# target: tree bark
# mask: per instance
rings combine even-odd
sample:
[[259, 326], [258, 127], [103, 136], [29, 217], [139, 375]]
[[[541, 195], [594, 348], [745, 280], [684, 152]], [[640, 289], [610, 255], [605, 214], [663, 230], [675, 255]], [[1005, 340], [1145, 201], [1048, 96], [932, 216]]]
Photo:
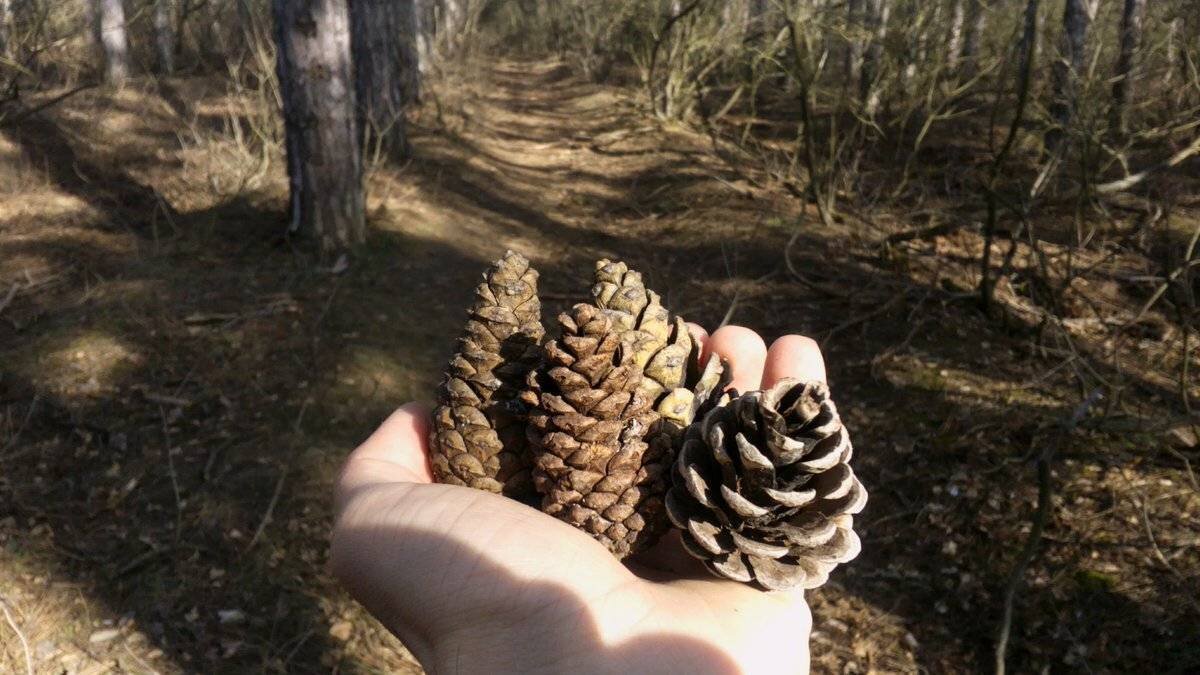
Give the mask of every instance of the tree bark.
[[1181, 60], [1179, 57], [1180, 51], [1178, 43], [1182, 21], [1181, 17], [1174, 17], [1168, 24], [1166, 44], [1166, 58], [1167, 68], [1163, 78], [1164, 85], [1170, 85], [1173, 80], [1177, 70], [1181, 70], [1180, 65]]
[[843, 61], [843, 82], [852, 83], [860, 79], [863, 59], [863, 41], [858, 35], [863, 23], [863, 7], [865, 0], [847, 0], [846, 6], [847, 10], [847, 31], [849, 35]]
[[415, 36], [418, 78], [422, 75], [429, 73], [432, 65], [432, 36], [431, 31], [432, 21], [430, 0], [413, 0], [413, 32]]
[[889, 11], [887, 0], [866, 0], [866, 23], [871, 35], [869, 44], [865, 52], [861, 71], [860, 90], [865, 114], [869, 117], [873, 116], [878, 108], [880, 97], [876, 81], [883, 61], [883, 45], [886, 34]]
[[952, 68], [956, 68], [962, 48], [963, 27], [965, 20], [964, 0], [953, 0], [948, 38], [947, 39], [947, 53], [948, 65]]
[[161, 73], [169, 75], [174, 73], [174, 39], [172, 13], [174, 4], [173, 0], [156, 0], [154, 10], [154, 25], [158, 58], [158, 66]]
[[376, 148], [392, 158], [404, 158], [408, 150], [404, 120], [404, 109], [419, 98], [419, 60], [415, 42], [416, 30], [416, 14], [413, 0], [354, 0], [351, 6], [352, 45], [359, 124], [368, 148]]
[[0, 0], [0, 57], [13, 57], [13, 33], [14, 25], [11, 0]]
[[1084, 65], [1088, 31], [1098, 0], [1064, 0], [1063, 29], [1060, 44], [1060, 53], [1052, 68], [1052, 78], [1053, 96], [1050, 112], [1057, 126], [1047, 134], [1046, 141], [1047, 149], [1054, 151], [1058, 149], [1072, 122], [1078, 98], [1078, 79]]
[[1146, 0], [1124, 0], [1120, 34], [1120, 48], [1112, 91], [1113, 96], [1110, 125], [1113, 132], [1124, 135], [1127, 131], [1129, 101], [1135, 97], [1138, 74], [1137, 70], [1138, 52], [1141, 44]]
[[126, 28], [126, 19], [122, 0], [96, 0], [98, 4], [98, 14], [100, 26], [100, 36], [105, 58], [105, 79], [107, 83], [117, 87], [123, 86], [128, 78], [129, 72], [128, 54], [129, 46]]
[[966, 75], [970, 76], [974, 71], [982, 39], [988, 20], [988, 12], [984, 0], [970, 0], [970, 10], [966, 24], [966, 32], [964, 37], [960, 62]]
[[456, 52], [463, 38], [462, 34], [467, 21], [467, 0], [441, 0], [441, 13], [440, 30], [441, 36], [440, 41], [449, 53]]
[[365, 241], [364, 199], [350, 42], [350, 18], [345, 0], [272, 0], [278, 55], [277, 65], [282, 96], [291, 204], [291, 229], [316, 240], [323, 254], [344, 250]]

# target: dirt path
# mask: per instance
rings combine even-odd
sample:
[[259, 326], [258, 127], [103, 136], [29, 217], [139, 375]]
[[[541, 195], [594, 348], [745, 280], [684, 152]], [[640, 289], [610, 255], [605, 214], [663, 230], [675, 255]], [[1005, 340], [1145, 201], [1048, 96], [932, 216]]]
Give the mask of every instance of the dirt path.
[[[413, 670], [412, 661], [325, 574], [329, 484], [346, 450], [401, 401], [427, 398], [462, 322], [462, 309], [481, 270], [506, 248], [521, 250], [539, 266], [548, 314], [586, 296], [595, 258], [616, 255], [642, 270], [673, 310], [710, 327], [729, 320], [774, 336], [795, 331], [822, 339], [841, 409], [855, 431], [858, 468], [873, 495], [862, 521], [864, 554], [810, 598], [815, 613], [814, 662], [818, 672], [965, 672], [987, 667], [999, 584], [1016, 552], [1035, 489], [1021, 457], [1041, 442], [1079, 395], [1029, 356], [1029, 337], [1002, 329], [956, 298], [949, 279], [918, 276], [922, 251], [880, 254], [877, 229], [852, 219], [822, 231], [789, 194], [748, 184], [715, 157], [705, 136], [648, 122], [625, 92], [582, 81], [554, 62], [501, 62], [436, 88], [414, 127], [415, 158], [405, 167], [378, 167], [370, 176], [372, 242], [346, 275], [317, 270], [282, 237], [284, 185], [278, 160], [269, 169], [220, 130], [253, 121], [210, 82], [177, 82], [173, 106], [152, 92], [82, 93], [0, 143], [0, 161], [13, 163], [16, 181], [0, 182], [0, 300], [14, 284], [19, 292], [0, 315], [0, 584], [42, 668], [97, 673], [116, 664], [129, 670], [279, 672]], [[1200, 506], [1177, 462], [1132, 435], [1089, 432], [1087, 448], [1066, 448], [1058, 478], [1063, 509], [1020, 608], [1019, 664], [1063, 664], [1063, 654], [1098, 671], [1135, 662], [1162, 673], [1174, 662], [1145, 646], [1196, 634], [1178, 577], [1145, 559], [1145, 546], [1118, 523], [1148, 521], [1176, 569], [1199, 568], [1190, 518]], [[20, 646], [0, 637], [0, 672], [24, 666]]]

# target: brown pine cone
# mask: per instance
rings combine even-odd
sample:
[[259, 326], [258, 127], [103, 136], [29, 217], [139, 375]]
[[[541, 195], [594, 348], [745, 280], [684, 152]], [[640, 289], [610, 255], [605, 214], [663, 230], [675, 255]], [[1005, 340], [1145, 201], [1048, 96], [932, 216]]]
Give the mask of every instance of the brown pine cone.
[[854, 559], [861, 547], [851, 517], [863, 509], [868, 495], [848, 464], [853, 450], [849, 438], [825, 385], [786, 379], [765, 391], [746, 394], [710, 411], [689, 429], [673, 470], [673, 483], [666, 500], [668, 516], [681, 531], [685, 548], [718, 576], [745, 582], [756, 582], [765, 589], [811, 588], [824, 584], [835, 565]]
[[670, 314], [662, 304], [658, 294], [646, 288], [641, 274], [628, 268], [625, 263], [602, 259], [596, 263], [595, 282], [592, 291], [594, 304], [606, 313], [622, 331], [622, 342], [643, 374], [641, 388], [661, 418], [654, 428], [647, 430], [646, 440], [653, 447], [663, 446], [662, 452], [673, 452], [684, 429], [695, 419], [696, 412], [712, 393], [720, 391], [726, 383], [723, 365], [718, 359], [711, 359], [700, 372], [696, 372], [699, 346], [693, 339], [682, 318]]
[[527, 431], [534, 450], [534, 482], [543, 499], [542, 510], [586, 531], [621, 558], [651, 545], [666, 527], [663, 503], [670, 455], [653, 449], [642, 439], [647, 429], [659, 419], [641, 387], [642, 371], [622, 343], [621, 333], [608, 315], [590, 304], [577, 304], [570, 313], [560, 314], [561, 338], [544, 346], [544, 368], [529, 375], [523, 400], [530, 408]]
[[519, 399], [527, 375], [538, 366], [544, 330], [540, 320], [540, 304], [537, 294], [538, 273], [522, 255], [509, 251], [484, 274], [484, 281], [476, 289], [466, 328], [439, 388], [430, 439], [430, 465], [437, 482], [463, 485], [506, 495], [526, 502], [536, 499], [531, 478], [530, 457], [524, 431], [524, 410]]

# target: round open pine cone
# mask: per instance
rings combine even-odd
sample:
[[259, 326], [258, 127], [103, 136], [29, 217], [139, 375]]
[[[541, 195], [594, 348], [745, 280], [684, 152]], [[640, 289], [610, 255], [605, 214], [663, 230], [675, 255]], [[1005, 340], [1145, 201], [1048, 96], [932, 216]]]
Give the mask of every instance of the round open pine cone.
[[642, 438], [659, 417], [641, 387], [642, 373], [609, 315], [591, 304], [579, 304], [559, 317], [562, 337], [545, 345], [543, 367], [530, 374], [523, 400], [530, 408], [527, 431], [534, 450], [534, 483], [543, 497], [542, 510], [586, 531], [621, 558], [651, 545], [667, 527], [663, 503], [671, 455], [662, 448], [653, 448]]
[[861, 548], [851, 518], [865, 506], [867, 494], [848, 464], [853, 448], [825, 384], [785, 379], [763, 392], [747, 393], [711, 410], [689, 429], [673, 469], [673, 483], [665, 503], [672, 524], [681, 529], [685, 548], [716, 575], [743, 582], [753, 582], [766, 589], [812, 588], [824, 584], [835, 565], [854, 559]]
[[524, 410], [519, 400], [527, 376], [539, 363], [544, 330], [540, 318], [540, 302], [537, 296], [538, 273], [522, 255], [509, 251], [484, 273], [484, 282], [477, 287], [466, 327], [438, 391], [430, 438], [430, 466], [437, 482], [468, 486], [502, 494], [526, 502], [536, 500], [531, 477], [531, 460], [524, 430]]

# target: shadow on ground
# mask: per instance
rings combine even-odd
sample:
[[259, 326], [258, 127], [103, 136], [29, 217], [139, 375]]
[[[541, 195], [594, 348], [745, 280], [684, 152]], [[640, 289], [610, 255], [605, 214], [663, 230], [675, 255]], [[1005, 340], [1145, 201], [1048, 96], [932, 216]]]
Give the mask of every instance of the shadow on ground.
[[[413, 186], [412, 196], [465, 229], [431, 232], [429, 224], [374, 210], [371, 242], [345, 275], [329, 275], [283, 237], [282, 198], [254, 192], [198, 210], [176, 210], [154, 187], [82, 150], [51, 116], [34, 116], [12, 134], [57, 189], [89, 205], [91, 216], [42, 230], [35, 221], [0, 224], [20, 233], [2, 248], [11, 260], [38, 260], [68, 281], [18, 297], [0, 318], [0, 403], [10, 421], [0, 484], [0, 519], [13, 518], [4, 553], [37, 562], [53, 579], [68, 579], [156, 649], [168, 670], [301, 672], [408, 667], [349, 602], [326, 574], [330, 483], [343, 456], [397, 404], [428, 397], [461, 323], [471, 288], [500, 242], [522, 242], [541, 270], [549, 315], [585, 295], [593, 259], [615, 254], [641, 269], [672, 306], [708, 327], [728, 317], [773, 337], [794, 331], [825, 338], [831, 381], [857, 434], [859, 469], [873, 496], [863, 519], [865, 554], [813, 597], [817, 618], [816, 667], [829, 671], [853, 661], [885, 670], [951, 672], [988, 667], [1001, 586], [1020, 544], [1034, 489], [1027, 459], [1076, 401], [1073, 392], [1030, 385], [1046, 366], [1027, 362], [1029, 334], [998, 329], [950, 289], [921, 283], [817, 230], [792, 242], [790, 274], [780, 257], [798, 215], [772, 198], [732, 195], [720, 184], [738, 180], [695, 149], [594, 149], [600, 136], [637, 124], [627, 111], [589, 113], [596, 88], [550, 72], [508, 67], [489, 105], [527, 120], [523, 126], [501, 116], [457, 133], [417, 126], [417, 157], [396, 179]], [[1198, 643], [1196, 612], [1153, 608], [1180, 595], [1182, 581], [1150, 566], [1130, 580], [1139, 595], [1093, 570], [1092, 552], [1109, 536], [1084, 522], [1053, 522], [1046, 553], [1035, 565], [1019, 605], [1011, 667], [1019, 673], [1063, 662], [1119, 669], [1127, 652], [1156, 672], [1186, 672], [1200, 655], [1147, 645]], [[1096, 487], [1076, 479], [1125, 464], [1135, 447], [1087, 453], [1090, 436], [1064, 451], [1062, 493], [1105, 517], [1127, 516], [1120, 504], [1100, 504]], [[101, 660], [109, 646], [88, 643], [92, 625], [63, 639]], [[635, 660], [664, 645], [649, 642], [621, 655]], [[95, 232], [120, 234], [121, 246], [99, 245]], [[1107, 557], [1141, 555], [1136, 539]], [[1148, 470], [1177, 466], [1157, 456], [1145, 458]]]

